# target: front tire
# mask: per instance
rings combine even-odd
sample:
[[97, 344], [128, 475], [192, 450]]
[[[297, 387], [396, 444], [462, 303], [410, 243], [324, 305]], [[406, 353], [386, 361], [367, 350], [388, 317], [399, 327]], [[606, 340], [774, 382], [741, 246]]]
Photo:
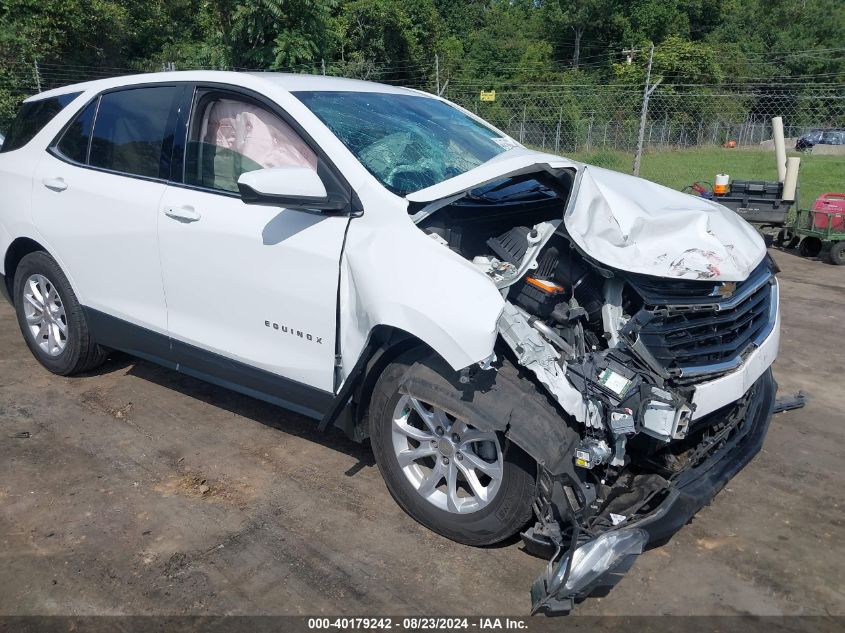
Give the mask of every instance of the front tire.
[[46, 369], [56, 374], [66, 376], [91, 370], [103, 362], [108, 352], [95, 343], [91, 335], [82, 309], [64, 273], [52, 257], [43, 252], [35, 252], [25, 256], [19, 263], [14, 276], [13, 296], [18, 322], [27, 345], [34, 356]]
[[451, 368], [433, 359], [421, 359], [413, 351], [387, 366], [376, 384], [370, 404], [370, 428], [371, 442], [379, 469], [393, 498], [413, 518], [426, 527], [456, 542], [474, 546], [488, 545], [503, 541], [518, 532], [531, 517], [536, 485], [536, 463], [500, 433], [482, 428], [479, 421], [482, 417], [472, 401], [463, 400]]

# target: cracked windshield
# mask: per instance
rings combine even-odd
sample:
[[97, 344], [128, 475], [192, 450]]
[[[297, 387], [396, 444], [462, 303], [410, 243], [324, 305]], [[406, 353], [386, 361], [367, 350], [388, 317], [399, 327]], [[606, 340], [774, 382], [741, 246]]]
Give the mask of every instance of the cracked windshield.
[[317, 117], [321, 119], [358, 159], [383, 185], [396, 194], [403, 195], [429, 187], [470, 170], [512, 147], [514, 143], [450, 105], [429, 97], [383, 93], [314, 91], [294, 93]]

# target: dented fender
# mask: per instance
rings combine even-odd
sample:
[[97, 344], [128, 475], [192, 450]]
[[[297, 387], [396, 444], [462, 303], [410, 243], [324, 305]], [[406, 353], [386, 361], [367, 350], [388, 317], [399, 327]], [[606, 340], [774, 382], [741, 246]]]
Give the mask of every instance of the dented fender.
[[341, 328], [344, 356], [358, 357], [371, 331], [378, 326], [390, 326], [408, 332], [424, 342], [445, 360], [453, 370], [461, 370], [492, 355], [497, 335], [497, 322], [504, 305], [503, 297], [491, 281], [464, 259], [418, 230], [408, 230], [403, 226], [382, 228], [376, 231], [356, 233], [354, 221], [350, 229], [342, 273], [341, 292], [342, 320], [347, 326]]

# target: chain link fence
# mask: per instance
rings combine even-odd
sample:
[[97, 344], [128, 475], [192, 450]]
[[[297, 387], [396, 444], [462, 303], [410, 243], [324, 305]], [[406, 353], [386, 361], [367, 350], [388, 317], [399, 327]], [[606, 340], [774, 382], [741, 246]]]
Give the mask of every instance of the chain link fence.
[[[674, 85], [659, 85], [650, 98], [644, 131], [644, 146], [648, 150], [722, 145], [733, 141], [738, 146], [754, 146], [771, 138], [771, 117], [782, 116], [786, 137], [798, 137], [814, 129], [845, 128], [845, 84], [713, 85]], [[524, 144], [555, 153], [568, 154], [604, 150], [635, 151], [637, 144], [643, 100], [642, 88], [628, 85], [570, 85], [497, 88], [494, 101], [482, 101], [479, 87], [446, 85], [443, 96], [478, 114]], [[22, 62], [11, 67], [0, 68], [0, 132], [6, 128], [22, 98], [53, 87], [117, 75], [166, 69], [161, 67], [112, 68]], [[372, 64], [365, 68], [334, 63], [290, 70], [344, 76], [361, 77], [435, 91], [435, 78], [426, 74], [398, 78]]]
[[[845, 86], [764, 86], [736, 89], [693, 85], [680, 88], [674, 86], [658, 87], [650, 97], [644, 131], [644, 146], [648, 149], [662, 149], [720, 145], [733, 142], [738, 146], [754, 146], [772, 138], [771, 120], [775, 115], [783, 117], [785, 137], [799, 137], [814, 129], [845, 128]], [[600, 150], [634, 151], [637, 145], [643, 96], [642, 91], [611, 87], [572, 87], [553, 92], [496, 91], [496, 102], [481, 102], [478, 93], [448, 94], [449, 98], [483, 117], [524, 144], [558, 153], [573, 153]]]

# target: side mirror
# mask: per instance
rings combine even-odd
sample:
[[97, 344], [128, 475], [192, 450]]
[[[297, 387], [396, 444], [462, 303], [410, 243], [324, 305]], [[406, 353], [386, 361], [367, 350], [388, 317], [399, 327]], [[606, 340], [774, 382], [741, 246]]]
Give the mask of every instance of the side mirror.
[[287, 167], [268, 168], [242, 173], [238, 180], [238, 187], [244, 203], [273, 206], [304, 210], [340, 211], [346, 208], [349, 201], [330, 196], [323, 182], [315, 171], [307, 167], [288, 166]]

